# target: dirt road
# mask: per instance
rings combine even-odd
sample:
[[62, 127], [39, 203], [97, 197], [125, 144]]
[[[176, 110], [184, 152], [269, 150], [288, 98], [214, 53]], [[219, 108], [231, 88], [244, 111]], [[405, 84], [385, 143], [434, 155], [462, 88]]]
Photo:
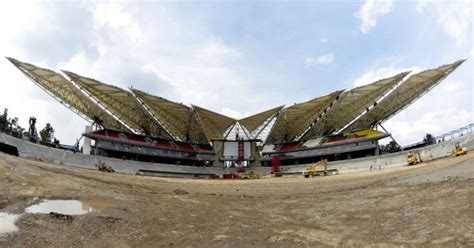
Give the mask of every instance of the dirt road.
[[[0, 153], [0, 212], [22, 215], [17, 221], [18, 232], [0, 236], [0, 247], [161, 247], [165, 246], [188, 247], [214, 247], [377, 246], [474, 246], [474, 152], [462, 157], [439, 160], [412, 167], [395, 168], [390, 170], [350, 174], [306, 179], [302, 177], [268, 178], [257, 180], [210, 180], [170, 179], [114, 174], [49, 164], [12, 157]], [[99, 207], [101, 211], [64, 218], [54, 215], [25, 213], [25, 208], [44, 199], [76, 199]]]

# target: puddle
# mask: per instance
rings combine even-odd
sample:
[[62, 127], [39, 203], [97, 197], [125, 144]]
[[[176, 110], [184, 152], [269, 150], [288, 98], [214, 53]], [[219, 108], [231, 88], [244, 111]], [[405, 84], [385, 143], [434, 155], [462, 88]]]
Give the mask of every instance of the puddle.
[[100, 213], [101, 211], [110, 207], [111, 207], [111, 204], [106, 203], [102, 202], [90, 201], [85, 201], [81, 203], [83, 204], [83, 206], [88, 208], [89, 210], [89, 212], [96, 212]]
[[0, 212], [0, 236], [4, 234], [5, 234], [18, 231], [19, 230], [17, 226], [16, 227], [15, 222], [19, 217], [21, 215], [17, 215]]
[[[83, 202], [75, 200], [44, 200], [39, 203], [26, 208], [25, 211], [27, 213], [42, 214], [48, 214], [52, 212], [58, 213], [66, 215], [80, 215], [95, 212], [100, 212], [105, 209], [110, 207], [111, 205], [106, 203], [100, 202]], [[22, 214], [11, 214], [3, 212], [0, 212], [0, 236], [10, 233], [19, 231], [19, 228], [14, 224], [19, 218]], [[36, 200], [37, 198], [33, 199]]]
[[31, 206], [25, 209], [25, 213], [31, 213], [48, 214], [52, 212], [58, 213], [66, 215], [80, 215], [89, 213], [94, 212], [100, 212], [104, 209], [109, 207], [110, 205], [102, 203], [94, 202], [87, 203], [76, 200], [45, 200], [37, 204]]

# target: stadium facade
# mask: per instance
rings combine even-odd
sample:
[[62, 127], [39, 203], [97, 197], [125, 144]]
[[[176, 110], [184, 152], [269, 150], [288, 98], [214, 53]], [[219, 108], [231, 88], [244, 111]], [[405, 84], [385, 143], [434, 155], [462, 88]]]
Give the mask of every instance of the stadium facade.
[[[177, 164], [222, 166], [231, 163], [245, 164], [253, 166], [270, 165], [275, 156], [283, 164], [309, 163], [324, 158], [331, 160], [340, 160], [377, 155], [379, 151], [378, 141], [391, 135], [383, 128], [382, 124], [421, 97], [438, 84], [465, 61], [463, 60], [416, 73], [404, 72], [356, 88], [339, 90], [307, 101], [289, 106], [279, 106], [239, 120], [193, 105], [187, 106], [134, 88], [124, 89], [67, 71], [57, 72], [10, 58], [6, 58], [37, 85], [59, 102], [90, 123], [94, 128], [83, 135], [92, 141], [91, 153], [96, 154], [127, 159]], [[384, 132], [378, 131], [379, 126]]]

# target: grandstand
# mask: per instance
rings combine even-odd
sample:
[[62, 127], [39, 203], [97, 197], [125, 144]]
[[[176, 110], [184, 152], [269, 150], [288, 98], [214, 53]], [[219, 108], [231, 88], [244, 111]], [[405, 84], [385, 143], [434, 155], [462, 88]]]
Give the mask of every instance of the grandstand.
[[212, 165], [211, 163], [214, 159], [215, 155], [210, 144], [194, 144], [146, 136], [139, 135], [128, 133], [128, 134], [106, 129], [102, 129], [83, 134], [95, 141], [94, 149], [91, 154], [141, 161], [148, 161], [152, 162], [156, 161], [164, 163], [183, 164], [198, 166]]
[[6, 58], [37, 85], [62, 104], [89, 122], [95, 129], [83, 135], [93, 140], [91, 154], [133, 160], [172, 164], [201, 166], [205, 165], [222, 166], [226, 163], [255, 166], [269, 166], [273, 156], [278, 156], [283, 165], [305, 164], [325, 158], [331, 161], [335, 161], [360, 158], [379, 154], [379, 140], [391, 136], [381, 125], [432, 89], [464, 62], [462, 60], [417, 73], [404, 72], [356, 88], [338, 90], [323, 96], [290, 106], [281, 106], [238, 120], [195, 105], [185, 105], [133, 88], [127, 90], [67, 71], [57, 72], [11, 58]]

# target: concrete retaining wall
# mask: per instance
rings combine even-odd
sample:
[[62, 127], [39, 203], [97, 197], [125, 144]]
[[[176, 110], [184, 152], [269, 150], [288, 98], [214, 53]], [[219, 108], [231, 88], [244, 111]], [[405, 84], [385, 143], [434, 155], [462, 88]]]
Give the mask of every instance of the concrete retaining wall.
[[[347, 160], [330, 162], [328, 167], [336, 169], [341, 173], [355, 172], [360, 171], [369, 171], [371, 167], [374, 169], [380, 169], [392, 167], [407, 166], [406, 158], [407, 160], [408, 150], [400, 152], [371, 157], [362, 158]], [[467, 148], [467, 150], [474, 150], [474, 133], [470, 133], [463, 136], [458, 137], [451, 140], [417, 149], [411, 150], [413, 152], [419, 152], [422, 160], [425, 161], [451, 156], [451, 151], [454, 149], [455, 143], [459, 142], [461, 146]], [[288, 172], [302, 171], [306, 168], [310, 166], [310, 164], [304, 164], [306, 165], [292, 166], [287, 168]]]
[[[134, 174], [140, 169], [182, 173], [205, 173], [221, 175], [224, 173], [237, 172], [237, 168], [205, 167], [197, 167], [181, 165], [175, 165], [134, 161], [98, 156], [89, 155], [47, 147], [12, 137], [6, 134], [0, 133], [0, 141], [18, 148], [19, 153], [21, 157], [26, 157], [33, 156], [49, 162], [90, 169], [95, 169], [96, 162], [100, 160], [110, 165], [118, 172], [130, 174]], [[403, 166], [407, 165], [406, 160], [408, 152], [399, 152], [380, 156], [338, 161], [329, 163], [329, 168], [336, 169], [341, 173], [361, 171], [368, 171], [372, 167], [373, 169], [393, 167]], [[470, 150], [474, 150], [474, 134], [470, 133], [460, 137], [441, 143], [417, 149], [424, 161], [450, 156], [456, 142], [460, 142], [461, 146]], [[289, 166], [282, 167], [282, 171], [293, 172], [300, 172], [310, 165]], [[267, 174], [271, 172], [271, 167], [256, 167], [251, 169], [261, 174]]]

